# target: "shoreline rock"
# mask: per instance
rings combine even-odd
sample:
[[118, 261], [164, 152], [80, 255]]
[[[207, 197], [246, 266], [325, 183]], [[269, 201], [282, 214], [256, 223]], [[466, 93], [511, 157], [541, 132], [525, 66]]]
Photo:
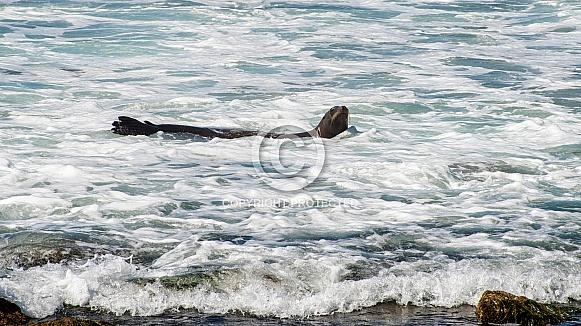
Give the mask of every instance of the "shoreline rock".
[[[517, 323], [523, 325], [545, 325], [551, 323], [562, 323], [567, 320], [571, 320], [571, 315], [578, 319], [581, 311], [578, 306], [566, 307], [557, 307], [536, 302], [525, 297], [521, 297], [502, 291], [485, 291], [475, 311], [473, 306], [466, 305], [455, 308], [447, 308], [408, 306], [403, 306], [392, 303], [382, 303], [372, 307], [350, 313], [339, 313], [327, 316], [316, 316], [304, 320], [316, 323], [329, 323], [343, 325], [349, 325], [374, 321], [380, 321], [384, 324], [388, 320], [395, 324], [408, 323], [413, 320], [415, 324], [430, 324], [433, 319], [426, 319], [425, 316], [439, 316], [443, 318], [449, 317], [455, 321], [461, 315], [472, 323], [477, 321], [483, 324], [494, 324]], [[78, 307], [64, 307], [63, 310], [50, 317], [35, 320], [23, 314], [19, 306], [5, 299], [0, 298], [0, 326], [9, 325], [13, 326], [22, 325], [47, 326], [111, 326], [117, 324], [137, 324], [133, 317], [113, 317], [94, 312]], [[210, 314], [202, 314], [191, 311], [182, 311], [179, 315], [183, 323], [203, 324], [216, 316]], [[223, 320], [235, 323], [254, 324], [257, 317], [234, 314], [218, 315]], [[136, 319], [149, 323], [164, 324], [169, 319], [174, 320], [176, 315], [162, 315]], [[285, 324], [274, 318], [280, 325]]]
[[113, 326], [112, 324], [105, 322], [101, 321], [87, 320], [82, 320], [70, 317], [65, 317], [67, 318], [63, 318], [55, 320], [42, 322], [32, 322], [26, 325], [29, 326]]
[[17, 326], [21, 325], [40, 326], [113, 326], [112, 324], [102, 321], [88, 320], [84, 320], [68, 317], [54, 320], [44, 321], [35, 321], [28, 323], [32, 319], [24, 314], [23, 314], [19, 306], [5, 299], [0, 298], [0, 326]]
[[492, 324], [504, 324], [513, 323], [530, 326], [536, 325], [559, 324], [571, 319], [570, 314], [563, 309], [552, 305], [540, 303], [534, 300], [521, 296], [517, 296], [507, 292], [486, 290], [482, 295], [476, 308], [476, 315], [479, 322], [485, 325]]
[[19, 306], [5, 299], [0, 298], [0, 325], [22, 325], [26, 324], [29, 319], [30, 318], [23, 314]]

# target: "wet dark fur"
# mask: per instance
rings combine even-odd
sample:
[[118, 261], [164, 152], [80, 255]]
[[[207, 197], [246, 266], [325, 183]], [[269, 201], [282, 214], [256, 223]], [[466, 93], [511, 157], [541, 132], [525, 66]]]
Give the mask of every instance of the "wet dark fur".
[[349, 112], [347, 107], [343, 106], [335, 106], [328, 111], [323, 117], [317, 127], [310, 131], [301, 133], [289, 134], [263, 133], [259, 131], [236, 129], [214, 128], [198, 127], [181, 125], [165, 124], [156, 125], [148, 121], [143, 122], [126, 116], [120, 116], [117, 121], [113, 122], [112, 132], [121, 135], [151, 135], [161, 131], [165, 133], [187, 133], [201, 136], [207, 138], [228, 138], [228, 139], [259, 135], [270, 138], [303, 137], [310, 137], [333, 138], [347, 129], [348, 125]]

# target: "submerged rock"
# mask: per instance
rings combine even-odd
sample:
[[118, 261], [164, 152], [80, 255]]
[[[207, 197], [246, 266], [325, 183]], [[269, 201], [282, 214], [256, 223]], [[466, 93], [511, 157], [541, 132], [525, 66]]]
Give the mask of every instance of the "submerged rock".
[[80, 248], [72, 247], [68, 248], [51, 245], [34, 244], [30, 245], [23, 245], [18, 245], [10, 246], [0, 249], [0, 268], [22, 268], [26, 269], [37, 266], [41, 266], [50, 263], [63, 263], [70, 260], [86, 258], [84, 254]]
[[543, 304], [523, 296], [518, 296], [502, 291], [494, 291], [486, 290], [483, 294], [476, 308], [476, 315], [479, 322], [483, 324], [500, 324], [515, 323], [530, 326], [537, 325], [558, 324], [570, 319], [570, 315], [562, 309], [553, 305]]
[[28, 321], [28, 317], [22, 313], [20, 308], [17, 305], [2, 298], [0, 298], [0, 325], [24, 325]]
[[166, 288], [176, 290], [186, 290], [193, 289], [201, 284], [207, 284], [215, 288], [218, 288], [223, 278], [233, 271], [215, 270], [194, 272], [188, 274], [184, 274], [172, 276], [166, 276], [158, 278], [142, 278], [131, 280], [136, 284], [144, 286], [150, 284], [158, 283]]

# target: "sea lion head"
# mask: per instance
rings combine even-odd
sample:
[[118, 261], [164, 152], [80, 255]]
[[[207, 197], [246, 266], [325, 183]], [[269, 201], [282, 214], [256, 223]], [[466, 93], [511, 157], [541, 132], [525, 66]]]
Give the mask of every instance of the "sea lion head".
[[317, 132], [319, 137], [324, 138], [332, 138], [336, 136], [344, 131], [348, 128], [349, 110], [346, 106], [334, 106], [324, 115], [322, 119], [318, 125], [315, 129]]

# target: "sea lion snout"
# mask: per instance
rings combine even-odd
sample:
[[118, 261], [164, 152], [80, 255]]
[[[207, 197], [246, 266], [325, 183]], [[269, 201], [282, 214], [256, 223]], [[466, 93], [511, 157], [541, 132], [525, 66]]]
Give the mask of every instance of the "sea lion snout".
[[335, 119], [337, 116], [346, 114], [347, 116], [349, 113], [349, 111], [347, 107], [345, 106], [335, 106], [330, 109], [331, 116], [332, 114], [332, 119]]

